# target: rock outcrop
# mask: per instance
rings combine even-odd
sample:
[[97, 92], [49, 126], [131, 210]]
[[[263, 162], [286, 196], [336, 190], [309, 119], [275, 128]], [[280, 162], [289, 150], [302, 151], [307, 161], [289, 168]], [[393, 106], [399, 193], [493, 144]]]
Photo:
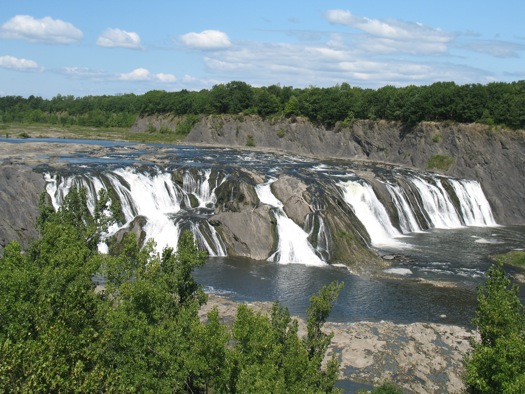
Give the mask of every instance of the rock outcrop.
[[[464, 369], [464, 357], [470, 349], [470, 341], [476, 333], [465, 327], [441, 324], [420, 323], [406, 324], [396, 324], [386, 321], [372, 322], [337, 323], [328, 321], [324, 326], [325, 332], [334, 334], [327, 354], [334, 354], [341, 361], [339, 377], [344, 385], [345, 381], [368, 383], [364, 387], [371, 387], [385, 381], [395, 382], [408, 393], [461, 393], [465, 388], [463, 381]], [[232, 322], [236, 315], [238, 304], [231, 300], [211, 293], [208, 301], [199, 312], [200, 316], [203, 321], [213, 308], [217, 308], [222, 319], [227, 322]], [[272, 303], [262, 302], [253, 302], [248, 304], [254, 311], [264, 314], [270, 314]], [[295, 316], [299, 324], [299, 335], [304, 336], [306, 332], [306, 324], [304, 320]]]
[[38, 210], [39, 195], [44, 191], [45, 182], [41, 174], [34, 173], [29, 166], [6, 164], [0, 164], [0, 207], [1, 211], [0, 218], [0, 255], [2, 255], [4, 247], [10, 242], [14, 240], [21, 244], [22, 248], [26, 248], [31, 240], [35, 238], [37, 234], [35, 227]]

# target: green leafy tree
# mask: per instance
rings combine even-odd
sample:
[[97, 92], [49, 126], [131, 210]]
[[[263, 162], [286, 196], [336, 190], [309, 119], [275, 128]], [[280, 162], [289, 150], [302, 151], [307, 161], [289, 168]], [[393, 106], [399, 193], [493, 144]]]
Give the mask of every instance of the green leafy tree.
[[309, 334], [306, 339], [301, 339], [298, 334], [298, 323], [290, 317], [288, 310], [276, 303], [272, 309], [271, 315], [267, 316], [255, 312], [244, 305], [239, 306], [236, 319], [233, 324], [232, 335], [233, 348], [227, 357], [228, 377], [219, 391], [233, 393], [257, 392], [266, 393], [286, 393], [295, 392], [324, 393], [339, 392], [334, 388], [340, 363], [333, 356], [324, 367], [323, 362], [332, 336], [321, 332], [322, 327], [342, 286], [333, 282], [311, 298], [311, 304], [309, 308]]
[[518, 290], [516, 286], [511, 286], [510, 281], [506, 276], [500, 262], [489, 269], [484, 287], [478, 290], [478, 303], [474, 320], [479, 332], [479, 341], [472, 342], [473, 350], [466, 359], [467, 376], [466, 381], [470, 393], [525, 393], [525, 315], [524, 308], [518, 297]]

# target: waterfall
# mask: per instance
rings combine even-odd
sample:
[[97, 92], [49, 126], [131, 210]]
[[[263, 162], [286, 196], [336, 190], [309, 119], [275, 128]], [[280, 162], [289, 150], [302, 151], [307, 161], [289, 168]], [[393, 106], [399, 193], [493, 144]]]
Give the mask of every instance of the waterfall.
[[[120, 203], [125, 222], [121, 227], [115, 226], [107, 236], [112, 235], [122, 228], [127, 228], [138, 217], [143, 217], [147, 220], [144, 229], [147, 238], [155, 239], [159, 253], [166, 246], [176, 249], [181, 231], [186, 228], [191, 230], [200, 246], [206, 249], [211, 256], [226, 256], [225, 248], [216, 230], [206, 222], [205, 218], [212, 213], [216, 198], [214, 192], [215, 188], [211, 188], [209, 184], [211, 170], [203, 171], [197, 179], [187, 172], [183, 176], [183, 183], [182, 187], [175, 183], [170, 173], [159, 171], [155, 173], [143, 173], [131, 168], [119, 168], [98, 176], [89, 174], [75, 175], [59, 179], [55, 176], [46, 175], [46, 191], [50, 195], [54, 208], [58, 209], [67, 194], [74, 184], [87, 188], [88, 208], [93, 213], [99, 191], [107, 184], [113, 191]], [[199, 203], [199, 208], [191, 209], [189, 194], [193, 194]], [[106, 183], [102, 182], [101, 177], [106, 179]], [[106, 250], [102, 245], [101, 250]]]
[[176, 216], [181, 209], [182, 193], [178, 187], [172, 180], [170, 173], [144, 174], [130, 168], [124, 168], [115, 170], [107, 176], [121, 203], [127, 226], [136, 216], [143, 216], [147, 220], [144, 230], [149, 238], [153, 238], [160, 250], [167, 246], [176, 248], [179, 239], [180, 229]]
[[453, 188], [459, 201], [463, 220], [466, 226], [492, 226], [496, 225], [490, 206], [478, 182], [470, 180], [460, 180], [450, 179], [449, 181]]
[[406, 195], [406, 192], [398, 185], [393, 185], [389, 183], [385, 183], [388, 191], [392, 198], [393, 203], [397, 211], [399, 219], [399, 225], [402, 232], [404, 234], [412, 232], [417, 232], [422, 230], [417, 220], [413, 209]]
[[274, 212], [277, 223], [278, 246], [276, 252], [268, 260], [275, 261], [281, 264], [300, 264], [321, 266], [326, 264], [317, 255], [313, 247], [308, 241], [308, 234], [290, 218], [286, 214], [283, 209], [283, 203], [271, 192], [271, 185], [276, 179], [273, 178], [265, 183], [257, 185], [255, 189], [261, 203], [269, 205], [274, 208]]
[[454, 206], [449, 195], [441, 183], [440, 179], [432, 178], [432, 183], [422, 178], [414, 176], [410, 180], [417, 189], [419, 193], [426, 215], [430, 222], [432, 227], [437, 228], [457, 228], [463, 225], [459, 215]]
[[449, 229], [467, 226], [491, 226], [496, 225], [488, 202], [478, 182], [470, 180], [461, 180], [427, 175], [427, 178], [411, 175], [403, 180], [412, 187], [404, 188], [399, 184], [394, 184], [383, 180], [399, 219], [399, 230], [391, 223], [385, 208], [378, 199], [370, 185], [363, 180], [342, 182], [338, 184], [342, 189], [345, 200], [352, 208], [355, 214], [367, 230], [374, 246], [396, 244], [393, 238], [398, 237], [402, 234], [422, 231], [423, 228], [417, 220], [418, 214], [425, 218], [429, 228], [438, 228]]
[[194, 176], [188, 171], [184, 172], [183, 177], [183, 189], [186, 194], [193, 194], [199, 202], [199, 207], [207, 207], [214, 206], [216, 202], [216, 197], [214, 193], [215, 190], [218, 185], [213, 188], [210, 187], [210, 183], [211, 169], [203, 170], [195, 180]]
[[385, 208], [377, 198], [371, 186], [363, 180], [355, 181], [350, 181], [339, 182], [339, 186], [342, 190], [344, 199], [351, 208], [356, 216], [365, 227], [374, 246], [389, 245], [400, 245], [393, 239], [402, 235], [392, 224]]

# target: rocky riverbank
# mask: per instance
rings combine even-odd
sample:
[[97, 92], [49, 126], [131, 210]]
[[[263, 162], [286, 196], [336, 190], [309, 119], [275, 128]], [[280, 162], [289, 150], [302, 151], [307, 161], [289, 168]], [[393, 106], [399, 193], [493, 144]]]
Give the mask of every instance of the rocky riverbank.
[[[464, 387], [462, 376], [464, 371], [463, 358], [470, 348], [470, 339], [475, 335], [473, 331], [464, 327], [441, 324], [417, 323], [405, 325], [382, 321], [374, 322], [339, 323], [326, 322], [325, 331], [334, 333], [329, 353], [335, 353], [341, 361], [340, 380], [345, 381], [374, 385], [387, 381], [395, 382], [408, 393], [460, 393]], [[231, 322], [235, 317], [238, 304], [222, 296], [210, 294], [208, 302], [201, 310], [200, 315], [203, 320], [209, 311], [216, 307], [224, 321]], [[271, 303], [257, 302], [248, 304], [252, 309], [266, 314], [271, 308]], [[305, 322], [298, 317], [301, 336], [307, 332]]]

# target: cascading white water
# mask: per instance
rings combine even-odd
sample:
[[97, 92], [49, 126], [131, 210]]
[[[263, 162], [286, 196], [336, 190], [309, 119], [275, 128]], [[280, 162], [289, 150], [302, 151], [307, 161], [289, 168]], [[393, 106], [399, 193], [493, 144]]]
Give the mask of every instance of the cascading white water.
[[349, 181], [341, 182], [338, 184], [342, 191], [344, 199], [351, 208], [356, 216], [365, 227], [374, 246], [399, 246], [400, 244], [393, 239], [402, 235], [392, 224], [386, 210], [376, 196], [371, 186], [363, 181]]
[[193, 194], [197, 199], [199, 203], [199, 207], [205, 207], [214, 205], [216, 202], [216, 197], [214, 193], [215, 190], [218, 185], [212, 188], [211, 189], [210, 183], [211, 169], [208, 169], [201, 172], [201, 176], [196, 179], [193, 176], [188, 170], [183, 175], [183, 187], [184, 191], [188, 194]]
[[449, 179], [449, 182], [453, 187], [460, 204], [460, 206], [463, 220], [466, 226], [492, 226], [496, 225], [490, 206], [478, 182], [470, 180], [461, 180]]
[[313, 247], [308, 241], [308, 234], [290, 218], [289, 219], [283, 209], [283, 205], [281, 201], [275, 197], [271, 190], [271, 185], [276, 179], [272, 179], [265, 183], [257, 185], [255, 189], [261, 203], [269, 205], [275, 209], [275, 215], [277, 223], [277, 228], [278, 242], [277, 251], [268, 259], [283, 264], [300, 264], [320, 266], [327, 265], [317, 255]]
[[[108, 174], [108, 178], [119, 197], [127, 225], [137, 216], [144, 216], [147, 220], [144, 230], [149, 238], [154, 238], [159, 251], [168, 246], [176, 249], [180, 233], [180, 228], [174, 217], [181, 209], [180, 205], [182, 195], [177, 186], [173, 183], [170, 173], [144, 174], [129, 168], [115, 170], [113, 174]], [[125, 179], [126, 185], [121, 181]]]
[[417, 189], [420, 196], [426, 214], [431, 223], [431, 227], [440, 228], [458, 228], [462, 226], [461, 218], [453, 204], [447, 192], [444, 188], [439, 179], [435, 179], [433, 184], [424, 179], [419, 177], [414, 176], [409, 179]]
[[208, 251], [209, 255], [214, 257], [221, 256], [228, 256], [224, 245], [217, 232], [207, 221], [202, 224], [207, 227], [206, 228], [211, 238], [211, 244], [208, 240], [204, 235], [202, 231], [197, 223], [190, 223], [190, 228], [193, 235], [197, 242], [205, 247]]
[[[211, 189], [209, 185], [211, 170], [204, 171], [203, 178], [196, 181], [193, 177], [184, 177], [190, 184], [186, 186], [180, 187], [173, 181], [170, 173], [164, 172], [159, 172], [152, 174], [141, 173], [131, 168], [122, 168], [103, 174], [118, 197], [126, 223], [121, 227], [110, 228], [110, 236], [121, 228], [129, 226], [136, 217], [141, 216], [146, 218], [146, 223], [143, 229], [147, 238], [154, 238], [159, 253], [166, 245], [176, 250], [184, 219], [182, 202], [186, 200], [189, 207], [188, 193], [192, 193], [199, 201], [199, 205], [203, 207], [210, 207], [217, 201], [214, 192], [215, 188]], [[93, 214], [98, 192], [105, 186], [97, 176], [83, 175], [66, 177], [59, 182], [56, 177], [46, 176], [46, 189], [51, 198], [53, 206], [58, 209], [66, 195], [74, 184], [79, 184], [87, 189], [88, 207]], [[190, 222], [189, 227], [194, 234], [201, 242], [212, 256], [225, 256], [226, 252], [223, 244], [214, 228], [207, 223], [209, 240], [201, 234], [199, 226], [194, 223]], [[101, 251], [105, 250], [102, 246]]]
[[402, 232], [404, 234], [421, 231], [421, 228], [416, 218], [413, 210], [407, 198], [404, 190], [398, 185], [393, 185], [389, 183], [385, 183], [388, 191], [392, 198], [393, 203], [395, 206], [398, 214], [399, 220], [399, 225]]

